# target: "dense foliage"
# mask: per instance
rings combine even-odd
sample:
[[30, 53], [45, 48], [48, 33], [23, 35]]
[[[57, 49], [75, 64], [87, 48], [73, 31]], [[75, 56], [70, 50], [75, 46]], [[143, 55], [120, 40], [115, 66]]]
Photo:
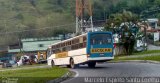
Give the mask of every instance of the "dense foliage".
[[73, 16], [74, 4], [69, 2], [71, 2], [71, 0], [67, 0], [67, 2], [66, 2], [63, 0], [0, 0], [0, 41], [1, 39], [0, 44], [2, 45], [6, 44], [10, 44], [18, 41], [19, 38], [24, 38], [43, 37], [49, 37], [54, 36], [57, 34], [61, 33], [73, 32], [74, 30], [75, 23], [74, 22], [74, 14]]
[[123, 12], [124, 9], [128, 11], [132, 11], [131, 12], [136, 14], [140, 16], [140, 17], [147, 18], [152, 18], [156, 17], [160, 18], [160, 0], [93, 0], [97, 2], [95, 3], [94, 4], [94, 16], [95, 14], [94, 18], [97, 19], [102, 19], [100, 20], [108, 18], [111, 14], [120, 13], [118, 12]]

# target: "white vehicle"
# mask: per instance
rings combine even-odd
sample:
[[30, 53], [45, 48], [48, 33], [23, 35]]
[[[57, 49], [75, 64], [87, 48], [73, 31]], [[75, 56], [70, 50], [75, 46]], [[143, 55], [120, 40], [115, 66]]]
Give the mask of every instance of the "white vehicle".
[[68, 39], [52, 45], [48, 48], [47, 53], [47, 61], [48, 65], [54, 66], [55, 65], [66, 65], [71, 68], [73, 68], [76, 66], [74, 65], [84, 64], [88, 64], [88, 67], [95, 67], [97, 61], [98, 62], [105, 62], [114, 59], [113, 52], [113, 42], [112, 33], [110, 32], [90, 32], [79, 36], [73, 37], [75, 38]]
[[25, 65], [24, 64], [24, 60], [27, 60], [25, 59], [29, 60], [29, 56], [25, 55], [23, 56], [21, 56], [19, 61], [17, 62], [17, 66]]
[[136, 43], [134, 49], [137, 51], [142, 51], [147, 50], [147, 43], [145, 42], [145, 38], [140, 39], [142, 40], [138, 39], [140, 40], [136, 40]]

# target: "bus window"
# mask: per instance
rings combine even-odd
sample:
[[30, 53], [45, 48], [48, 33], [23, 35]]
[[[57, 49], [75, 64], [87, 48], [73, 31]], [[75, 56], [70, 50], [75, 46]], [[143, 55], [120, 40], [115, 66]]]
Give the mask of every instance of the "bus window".
[[68, 51], [72, 50], [71, 49], [71, 46], [67, 46], [66, 49]]
[[47, 49], [47, 58], [51, 56], [52, 52], [53, 53], [51, 49]]
[[83, 38], [84, 43], [85, 42], [87, 38], [86, 37], [85, 35]]
[[62, 52], [66, 51], [66, 47], [63, 47], [62, 50]]
[[84, 42], [83, 45], [83, 47], [86, 47], [86, 42]]
[[83, 43], [80, 43], [79, 46], [79, 48], [83, 48]]
[[91, 36], [91, 45], [96, 45], [107, 44], [111, 44], [112, 42], [112, 38], [110, 34], [94, 34], [92, 35]]

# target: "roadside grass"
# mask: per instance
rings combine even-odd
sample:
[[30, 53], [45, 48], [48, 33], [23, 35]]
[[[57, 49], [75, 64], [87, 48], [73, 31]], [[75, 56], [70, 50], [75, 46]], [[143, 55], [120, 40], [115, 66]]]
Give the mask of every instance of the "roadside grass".
[[[0, 71], [0, 78], [8, 79], [9, 77], [9, 79], [13, 78], [14, 79], [18, 79], [18, 83], [45, 83], [50, 80], [52, 80], [58, 78], [62, 76], [66, 73], [67, 73], [68, 70], [65, 68], [53, 67], [55, 68], [35, 68], [19, 70], [2, 71]], [[3, 79], [0, 79], [0, 81], [3, 81]]]
[[160, 50], [147, 50], [149, 51], [137, 52], [132, 54], [134, 55], [138, 55], [151, 54], [156, 53], [160, 53]]
[[16, 68], [20, 68], [31, 67], [40, 66], [44, 66], [48, 64], [33, 64], [31, 65], [25, 65], [19, 66]]
[[154, 54], [159, 53], [160, 55], [160, 50], [146, 50], [148, 51], [136, 52], [131, 55], [126, 55], [124, 54], [116, 56], [114, 57], [119, 57], [132, 56], [139, 56], [149, 54]]
[[121, 59], [117, 57], [114, 57], [116, 58], [112, 61], [119, 61], [132, 60], [149, 60], [156, 61], [160, 61], [160, 55], [156, 55], [158, 56], [148, 56], [135, 58], [125, 58]]
[[0, 70], [6, 70], [9, 69], [7, 70], [12, 69], [18, 69], [23, 68], [36, 67], [43, 66], [47, 66], [47, 64], [35, 64], [31, 65], [27, 65], [17, 66], [14, 65], [14, 67], [2, 68], [0, 68]]

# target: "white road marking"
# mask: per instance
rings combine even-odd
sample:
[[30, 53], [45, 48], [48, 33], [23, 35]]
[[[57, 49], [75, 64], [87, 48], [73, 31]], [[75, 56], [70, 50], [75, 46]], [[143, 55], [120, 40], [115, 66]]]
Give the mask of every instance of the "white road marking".
[[74, 70], [70, 70], [76, 73], [76, 75], [72, 78], [62, 82], [60, 83], [64, 83], [72, 80], [78, 77], [79, 75], [78, 71]]

